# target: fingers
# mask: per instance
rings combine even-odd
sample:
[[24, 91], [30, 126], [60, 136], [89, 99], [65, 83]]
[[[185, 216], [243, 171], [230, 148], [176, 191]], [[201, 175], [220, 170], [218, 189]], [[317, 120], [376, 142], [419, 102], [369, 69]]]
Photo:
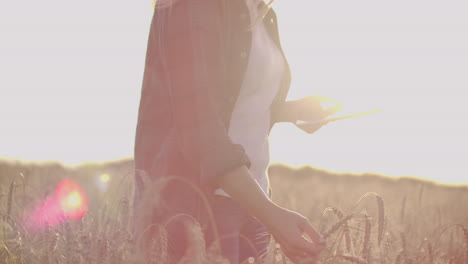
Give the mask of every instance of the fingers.
[[339, 104], [339, 102], [332, 98], [325, 96], [318, 95], [315, 95], [311, 96], [311, 97], [320, 102], [327, 103]]
[[314, 124], [308, 125], [310, 124], [302, 125], [296, 125], [300, 128], [309, 134], [311, 134], [317, 131], [323, 126], [329, 122], [323, 122], [325, 123]]
[[325, 245], [324, 243], [318, 244], [308, 242], [303, 236], [302, 228], [298, 227], [298, 228], [293, 236], [291, 236], [289, 241], [284, 241], [284, 243], [281, 243], [283, 250], [288, 253], [288, 257], [297, 256], [302, 258], [308, 256], [314, 257], [320, 253], [323, 249]]
[[320, 254], [320, 253], [324, 248], [324, 244], [316, 244], [308, 242], [308, 241], [301, 236], [301, 238], [298, 242], [296, 246], [296, 248], [304, 252], [306, 252], [311, 256], [315, 256]]
[[326, 241], [315, 229], [306, 219], [304, 222], [300, 223], [299, 227], [312, 241], [316, 245], [322, 247], [323, 247], [326, 245]]
[[338, 104], [337, 105], [324, 109], [323, 112], [324, 112], [326, 116], [332, 115], [342, 110], [342, 105]]
[[[325, 240], [313, 227], [308, 221], [307, 218], [297, 213], [286, 210], [283, 210], [284, 216], [283, 221], [279, 222], [276, 228], [272, 227], [272, 232], [276, 241], [280, 243], [283, 252], [295, 263], [315, 263], [320, 253], [325, 247]], [[302, 262], [307, 259], [309, 261]]]

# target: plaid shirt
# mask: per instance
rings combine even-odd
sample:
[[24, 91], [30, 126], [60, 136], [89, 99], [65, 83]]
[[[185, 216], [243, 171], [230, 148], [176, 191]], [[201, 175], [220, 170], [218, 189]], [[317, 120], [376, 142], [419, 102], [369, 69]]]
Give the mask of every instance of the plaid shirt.
[[[217, 186], [218, 178], [240, 166], [250, 167], [250, 160], [241, 144], [234, 144], [228, 135], [228, 127], [232, 111], [241, 87], [247, 65], [250, 49], [252, 34], [246, 29], [251, 22], [245, 0], [179, 0], [170, 8], [156, 8], [150, 29], [135, 141], [136, 200], [144, 187], [139, 175], [142, 171], [153, 180], [168, 176], [184, 177], [210, 195]], [[271, 116], [270, 131], [274, 124], [278, 122], [278, 115], [284, 106], [291, 80], [289, 64], [283, 74], [279, 90], [271, 106]], [[271, 8], [263, 20], [270, 35], [283, 54], [280, 43], [275, 12]], [[187, 197], [181, 198], [182, 190], [175, 187], [166, 192], [175, 199], [180, 199], [181, 204], [187, 203]]]

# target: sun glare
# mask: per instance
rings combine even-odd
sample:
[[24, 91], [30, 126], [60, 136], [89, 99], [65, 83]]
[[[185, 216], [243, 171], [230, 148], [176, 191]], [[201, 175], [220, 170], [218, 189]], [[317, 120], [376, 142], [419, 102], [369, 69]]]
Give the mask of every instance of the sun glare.
[[55, 193], [44, 200], [33, 210], [27, 218], [26, 226], [30, 229], [33, 230], [41, 229], [46, 227], [55, 225], [70, 219], [79, 219], [86, 215], [88, 208], [88, 203], [86, 195], [83, 189], [74, 181], [70, 179], [64, 179], [56, 185]]
[[72, 208], [76, 208], [80, 207], [82, 203], [82, 199], [80, 194], [76, 191], [72, 191], [66, 199], [65, 202], [65, 209]]
[[68, 219], [78, 219], [84, 216], [87, 210], [87, 202], [86, 197], [84, 192], [79, 185], [75, 182], [69, 179], [64, 179], [57, 185], [56, 194], [58, 198], [60, 205], [64, 215]]
[[103, 183], [107, 183], [110, 181], [110, 177], [109, 174], [104, 174], [100, 175], [100, 181]]

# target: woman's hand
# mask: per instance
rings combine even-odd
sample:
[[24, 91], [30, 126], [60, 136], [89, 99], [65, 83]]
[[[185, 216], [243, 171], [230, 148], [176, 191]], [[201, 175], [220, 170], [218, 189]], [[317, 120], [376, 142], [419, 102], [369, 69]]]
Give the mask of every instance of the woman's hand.
[[[299, 121], [311, 122], [318, 121], [328, 116], [332, 115], [336, 113], [342, 109], [342, 105], [335, 100], [328, 97], [315, 95], [302, 98], [298, 100], [288, 102], [288, 114], [290, 117], [290, 121], [302, 130], [310, 134], [311, 134], [320, 129], [323, 125], [327, 124], [327, 122], [308, 124], [297, 124], [296, 121], [301, 120]], [[326, 109], [322, 107], [321, 103], [330, 103], [335, 105]]]
[[[305, 217], [295, 212], [280, 207], [276, 207], [268, 218], [264, 220], [264, 224], [269, 230], [277, 242], [280, 244], [283, 251], [292, 262], [297, 263], [306, 263], [311, 264], [315, 263], [320, 253], [325, 247], [326, 243], [322, 236], [317, 232]], [[303, 236], [304, 234], [312, 240], [309, 243]]]
[[[250, 172], [246, 166], [241, 166], [229, 172], [221, 178], [219, 184], [236, 202], [250, 214], [254, 216], [267, 227], [277, 242], [279, 242], [284, 252], [290, 259], [296, 263], [302, 263], [313, 264], [318, 255], [325, 247], [325, 242], [321, 235], [316, 231], [304, 216], [276, 205], [263, 191], [257, 181], [251, 176]], [[305, 234], [313, 243], [308, 242], [303, 236]], [[306, 262], [301, 261], [313, 258]]]

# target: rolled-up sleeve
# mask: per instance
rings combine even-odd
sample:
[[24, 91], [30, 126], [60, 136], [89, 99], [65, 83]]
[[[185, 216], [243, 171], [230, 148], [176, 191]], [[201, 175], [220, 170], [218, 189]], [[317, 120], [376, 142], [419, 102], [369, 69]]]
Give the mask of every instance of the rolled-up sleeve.
[[162, 58], [168, 74], [168, 81], [166, 86], [170, 95], [172, 113], [174, 121], [179, 145], [185, 160], [189, 161], [199, 172], [201, 185], [205, 188], [212, 189], [218, 187], [219, 178], [237, 167], [244, 166], [250, 167], [251, 162], [242, 145], [232, 142], [221, 116], [222, 102], [218, 102], [215, 94], [217, 89], [225, 89], [220, 86], [226, 83], [222, 79], [223, 65], [227, 62], [223, 50], [223, 32], [221, 6], [222, 1], [212, 0], [181, 0], [169, 10], [163, 11], [165, 17], [158, 20], [161, 24], [151, 30], [157, 30], [153, 35], [158, 36]]

